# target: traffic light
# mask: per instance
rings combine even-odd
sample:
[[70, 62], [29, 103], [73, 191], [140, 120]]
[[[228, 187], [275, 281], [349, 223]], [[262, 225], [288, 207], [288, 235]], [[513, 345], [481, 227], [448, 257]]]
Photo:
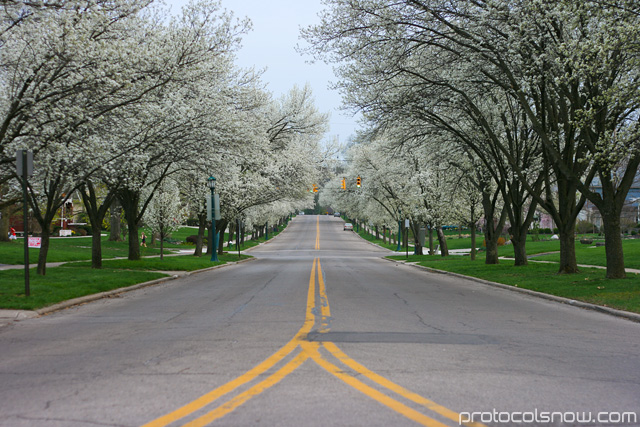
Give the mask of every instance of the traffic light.
[[344, 190], [346, 190], [346, 181], [344, 177], [341, 182], [341, 188]]
[[359, 176], [357, 178], [356, 185], [359, 189], [361, 186], [361, 177]]
[[318, 189], [317, 190], [317, 185], [315, 184], [313, 184], [313, 192], [316, 193], [317, 193]]

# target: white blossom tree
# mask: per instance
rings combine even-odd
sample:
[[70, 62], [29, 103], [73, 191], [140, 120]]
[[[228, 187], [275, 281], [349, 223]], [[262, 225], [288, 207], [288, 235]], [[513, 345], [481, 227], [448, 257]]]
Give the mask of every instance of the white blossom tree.
[[157, 188], [143, 216], [144, 224], [151, 228], [153, 234], [157, 233], [160, 238], [160, 259], [163, 259], [164, 251], [164, 239], [179, 228], [184, 223], [187, 218], [189, 208], [183, 202], [180, 196], [180, 190], [174, 179], [165, 179], [161, 186]]

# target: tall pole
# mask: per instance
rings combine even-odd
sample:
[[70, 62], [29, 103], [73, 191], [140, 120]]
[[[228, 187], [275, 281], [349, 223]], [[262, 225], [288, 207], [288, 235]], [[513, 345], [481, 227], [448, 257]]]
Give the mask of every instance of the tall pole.
[[28, 169], [27, 160], [27, 150], [22, 150], [22, 187], [24, 200], [23, 205], [23, 220], [24, 236], [23, 234], [24, 242], [24, 258], [25, 280], [25, 294], [28, 298], [30, 295], [29, 264], [28, 232], [28, 209], [27, 186]]
[[211, 209], [212, 233], [211, 240], [212, 247], [211, 262], [218, 262], [217, 248], [218, 244], [218, 237], [216, 231], [216, 219], [215, 194], [215, 179], [212, 175], [208, 180], [208, 184], [210, 188], [211, 192]]
[[241, 232], [241, 227], [240, 229], [241, 223], [239, 216], [237, 219], [236, 242], [236, 244], [238, 252], [238, 258], [241, 258], [240, 240]]

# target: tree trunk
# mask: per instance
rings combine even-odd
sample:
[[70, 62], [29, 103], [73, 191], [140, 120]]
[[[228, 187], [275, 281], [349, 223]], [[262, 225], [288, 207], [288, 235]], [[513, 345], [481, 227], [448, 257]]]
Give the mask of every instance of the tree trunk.
[[414, 236], [414, 254], [416, 255], [420, 255], [420, 256], [424, 255], [423, 251], [423, 247], [420, 241], [420, 223], [416, 222], [412, 222], [412, 229]]
[[118, 193], [118, 198], [123, 209], [128, 230], [128, 260], [140, 260], [141, 256], [140, 246], [138, 233], [139, 229], [138, 219], [140, 195], [137, 191], [126, 189], [121, 189]]
[[485, 260], [485, 264], [497, 264], [499, 263], [497, 239], [494, 238], [488, 239], [485, 232], [486, 257]]
[[[39, 251], [37, 271], [37, 274], [44, 276], [46, 275], [46, 264], [48, 252], [50, 244], [50, 227], [44, 226], [46, 227], [42, 227], [41, 240], [41, 247]], [[27, 236], [24, 237], [27, 238]]]
[[387, 230], [386, 225], [383, 225], [383, 244], [386, 244], [387, 240]]
[[218, 234], [218, 254], [221, 255], [224, 253], [224, 244], [225, 232], [228, 225], [228, 221], [226, 220], [221, 220], [217, 222], [216, 223], [216, 234]]
[[92, 248], [91, 267], [94, 269], [101, 269], [102, 267], [101, 229], [101, 224], [96, 225], [91, 221], [92, 239]]
[[622, 244], [620, 221], [620, 217], [615, 215], [604, 215], [603, 213], [602, 218], [605, 235], [606, 271], [606, 277], [609, 279], [618, 279], [625, 278], [626, 274], [624, 260]]
[[496, 212], [496, 205], [499, 192], [495, 192], [493, 196], [489, 193], [483, 192], [482, 197], [483, 201], [482, 201], [485, 220], [486, 223], [484, 232], [486, 249], [486, 253], [485, 264], [499, 264], [498, 251], [498, 241], [506, 220], [507, 214], [506, 206], [502, 208], [500, 218], [496, 221], [494, 220]]
[[7, 206], [0, 211], [0, 241], [7, 242], [9, 241], [10, 215], [11, 210], [9, 206]]
[[120, 203], [117, 198], [114, 198], [110, 208], [110, 232], [108, 240], [111, 241], [122, 241], [121, 218], [121, 213], [122, 209]]
[[440, 247], [441, 254], [442, 258], [449, 255], [448, 248], [446, 240], [446, 236], [444, 234], [441, 226], [437, 226], [439, 227], [436, 227], [436, 231]]
[[528, 265], [528, 261], [526, 247], [526, 239], [527, 235], [525, 230], [524, 232], [520, 231], [514, 233], [511, 237], [511, 241], [513, 246], [515, 262], [514, 263], [515, 266], [524, 266]]
[[133, 223], [129, 223], [128, 228], [128, 260], [141, 260], [141, 253], [138, 232], [138, 227], [134, 220]]
[[199, 257], [203, 256], [202, 255], [203, 243], [204, 239], [204, 235], [206, 227], [206, 213], [199, 213], [198, 216], [198, 232], [196, 240], [196, 247], [194, 252], [194, 256]]
[[564, 225], [558, 224], [559, 237], [560, 241], [560, 264], [558, 274], [573, 274], [579, 272], [576, 259], [575, 248], [575, 218], [574, 220]]
[[433, 226], [429, 226], [429, 255], [433, 255], [435, 254], [434, 247], [433, 230]]
[[[102, 269], [101, 233], [102, 224], [107, 212], [113, 205], [114, 193], [110, 191], [100, 204], [94, 187], [92, 182], [89, 181], [79, 189], [85, 210], [89, 220], [92, 232], [92, 249], [91, 266], [95, 269]], [[120, 224], [120, 215], [118, 212], [118, 227]]]

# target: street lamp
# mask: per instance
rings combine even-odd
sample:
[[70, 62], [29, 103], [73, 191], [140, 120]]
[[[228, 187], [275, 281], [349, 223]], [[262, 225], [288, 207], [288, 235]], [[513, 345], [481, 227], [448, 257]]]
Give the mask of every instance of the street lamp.
[[212, 176], [210, 176], [207, 181], [207, 183], [211, 191], [211, 212], [212, 230], [210, 238], [210, 243], [212, 246], [211, 262], [218, 262], [217, 249], [217, 237], [215, 221], [215, 195], [214, 197], [216, 178]]

